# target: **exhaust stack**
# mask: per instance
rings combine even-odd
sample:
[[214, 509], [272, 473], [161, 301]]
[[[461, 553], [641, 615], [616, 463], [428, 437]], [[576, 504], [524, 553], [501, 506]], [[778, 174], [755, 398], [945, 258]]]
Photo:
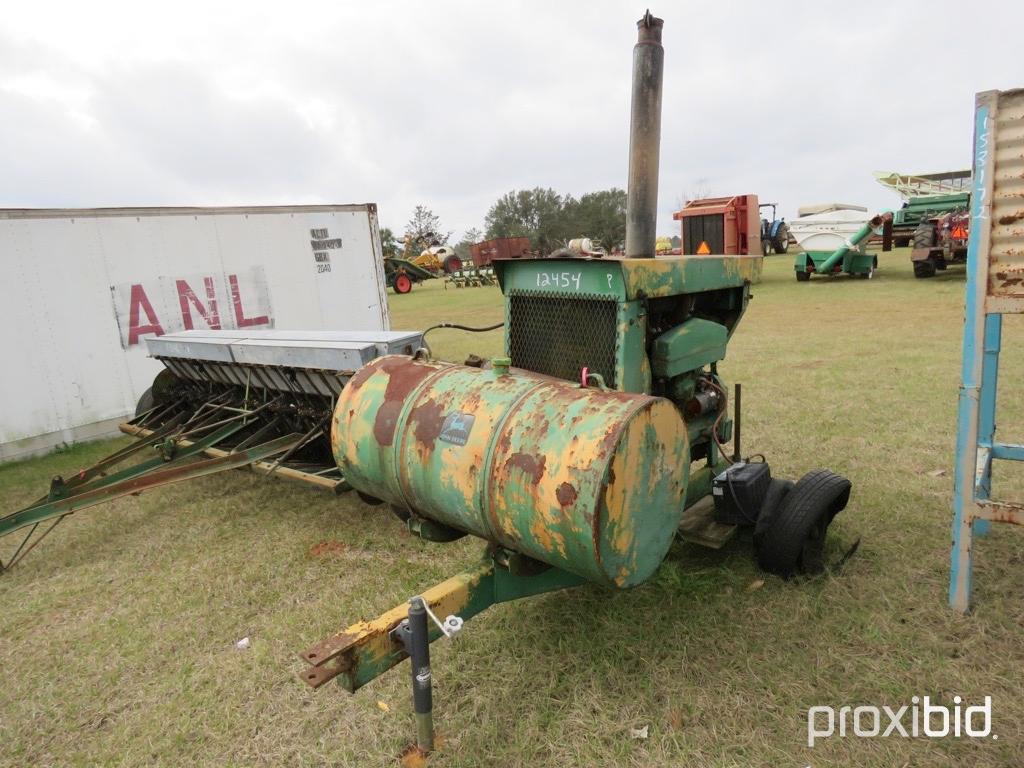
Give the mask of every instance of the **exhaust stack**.
[[657, 204], [664, 52], [661, 40], [664, 21], [652, 16], [649, 9], [638, 23], [638, 40], [633, 50], [633, 63], [627, 209], [625, 256], [637, 258], [654, 258], [656, 245]]

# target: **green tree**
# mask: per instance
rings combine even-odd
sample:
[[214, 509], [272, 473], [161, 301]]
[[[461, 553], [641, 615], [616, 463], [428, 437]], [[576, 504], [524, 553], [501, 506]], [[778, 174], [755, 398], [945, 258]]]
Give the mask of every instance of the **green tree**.
[[550, 252], [576, 237], [588, 237], [609, 251], [622, 244], [625, 238], [626, 194], [623, 190], [616, 188], [588, 193], [577, 199], [569, 195], [561, 195], [551, 189], [536, 188], [532, 190], [513, 191], [501, 197], [490, 209], [485, 220], [488, 237], [530, 237], [532, 247], [544, 253]]
[[616, 188], [583, 194], [578, 200], [571, 200], [565, 208], [564, 215], [566, 224], [574, 234], [569, 237], [586, 236], [609, 252], [624, 243], [626, 223], [626, 191]]
[[404, 236], [406, 241], [409, 245], [410, 253], [417, 255], [424, 250], [433, 246], [446, 245], [453, 232], [443, 232], [439, 218], [432, 210], [421, 205], [416, 205], [412, 217], [406, 225]]
[[485, 218], [487, 238], [504, 237], [529, 237], [533, 247], [543, 252], [549, 252], [560, 245], [568, 235], [564, 213], [565, 199], [552, 189], [535, 188], [531, 190], [514, 190], [502, 196], [490, 209]]
[[380, 229], [380, 237], [383, 255], [389, 258], [397, 256], [400, 250], [400, 245], [391, 229], [386, 227]]
[[480, 229], [474, 227], [466, 231], [458, 243], [454, 246], [456, 254], [465, 263], [470, 262], [470, 247], [475, 244], [485, 239], [483, 233]]

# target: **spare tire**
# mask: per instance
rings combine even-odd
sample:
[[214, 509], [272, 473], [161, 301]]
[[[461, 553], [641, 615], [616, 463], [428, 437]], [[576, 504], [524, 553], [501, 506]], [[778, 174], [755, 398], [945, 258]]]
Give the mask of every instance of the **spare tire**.
[[827, 529], [834, 517], [847, 505], [852, 487], [850, 481], [827, 470], [814, 470], [800, 479], [785, 497], [777, 511], [767, 523], [756, 543], [757, 559], [761, 569], [786, 578], [802, 573], [811, 574], [824, 570], [824, 545]]
[[784, 479], [772, 478], [757, 518], [754, 534], [755, 545], [772, 524], [776, 514], [785, 498], [795, 485], [794, 481]]

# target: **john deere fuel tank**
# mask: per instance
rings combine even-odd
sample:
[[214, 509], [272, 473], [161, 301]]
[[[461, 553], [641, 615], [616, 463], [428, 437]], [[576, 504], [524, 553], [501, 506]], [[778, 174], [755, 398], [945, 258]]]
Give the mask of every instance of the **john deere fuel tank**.
[[362, 367], [341, 392], [334, 416], [332, 439], [336, 460], [353, 487], [422, 516], [481, 537], [596, 582], [627, 588], [650, 577], [666, 554], [681, 516], [690, 464], [686, 428], [674, 406], [667, 399], [591, 388], [508, 368], [481, 369], [386, 355]]

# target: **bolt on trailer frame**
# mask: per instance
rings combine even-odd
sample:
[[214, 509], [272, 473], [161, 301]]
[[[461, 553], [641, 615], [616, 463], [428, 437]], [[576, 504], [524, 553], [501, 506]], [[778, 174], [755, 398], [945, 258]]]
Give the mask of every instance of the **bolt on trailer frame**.
[[963, 351], [957, 425], [949, 602], [958, 611], [970, 610], [974, 537], [985, 533], [991, 521], [1024, 524], [1024, 503], [998, 501], [991, 498], [992, 464], [994, 459], [1024, 461], [1024, 445], [995, 441], [995, 415], [999, 359], [1002, 346], [1002, 314], [1024, 313], [1024, 89], [980, 92], [976, 98], [974, 137], [974, 168], [968, 248]]

